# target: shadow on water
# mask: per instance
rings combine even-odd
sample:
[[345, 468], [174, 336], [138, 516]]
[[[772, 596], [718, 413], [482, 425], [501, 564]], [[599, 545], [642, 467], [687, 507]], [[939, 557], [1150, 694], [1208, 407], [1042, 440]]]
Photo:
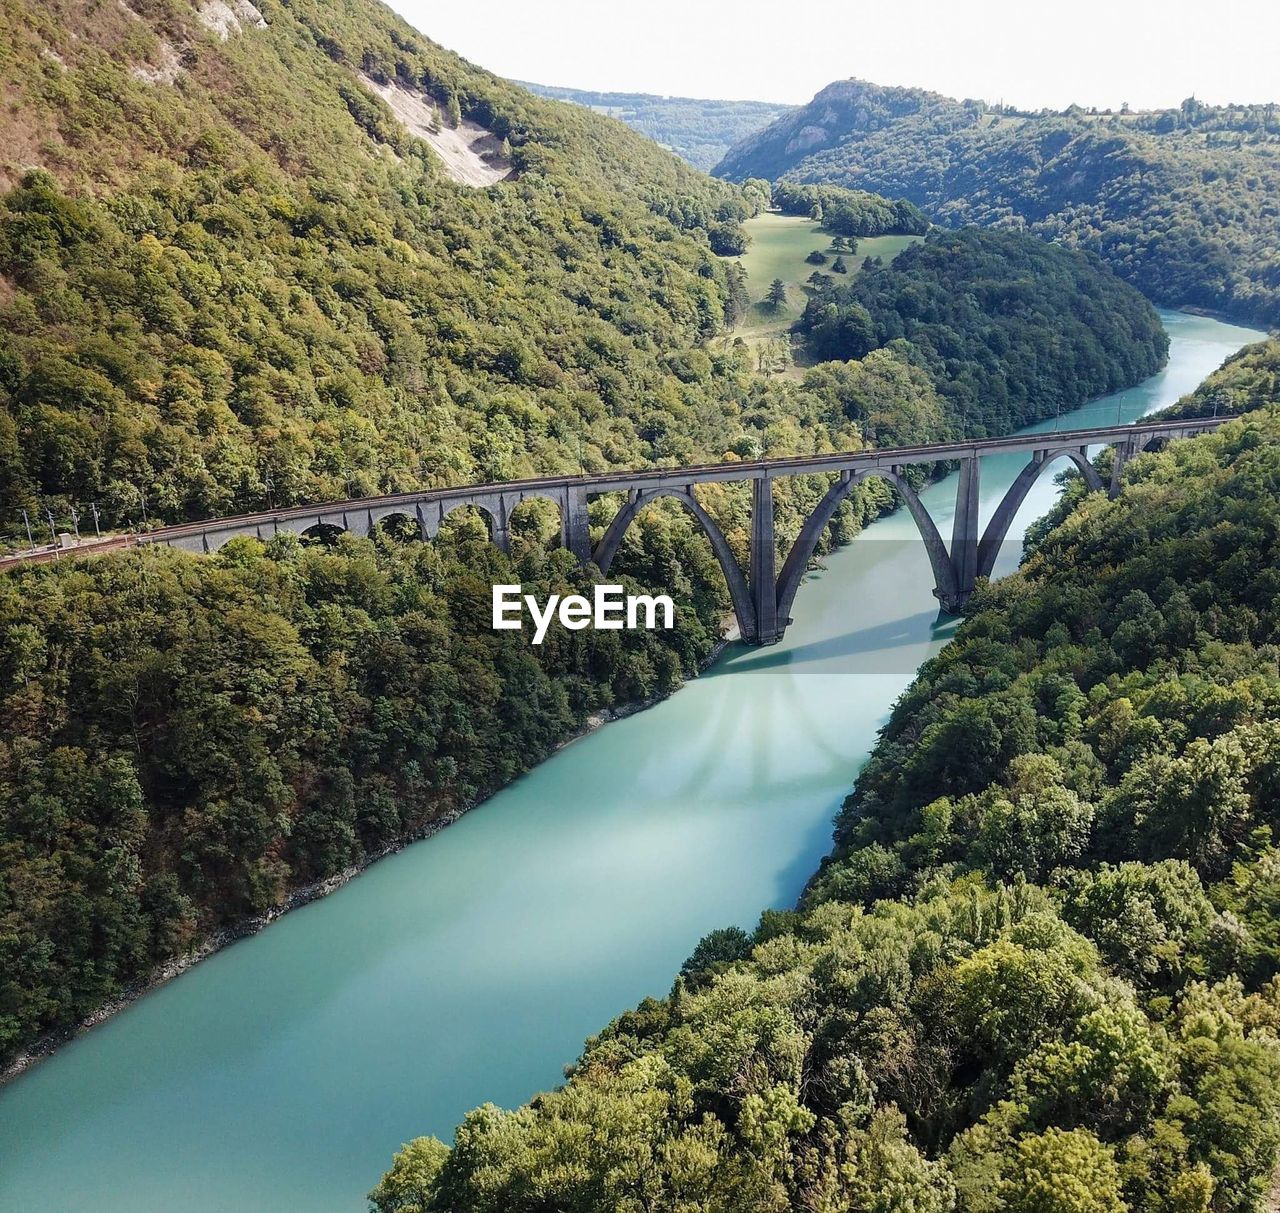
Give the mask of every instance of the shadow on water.
[[[824, 856], [832, 850], [832, 834], [834, 818], [843, 801], [834, 802], [826, 815], [814, 819], [807, 829], [792, 861], [779, 869], [776, 879], [776, 892], [769, 904], [776, 906], [791, 907], [795, 905], [816, 870], [815, 856]], [[851, 784], [865, 765], [864, 760], [850, 774]]]
[[[839, 634], [791, 647], [755, 648], [743, 645], [720, 665], [732, 667], [732, 672], [757, 671], [831, 660], [858, 655], [864, 658], [878, 654], [889, 655], [894, 649], [949, 639], [960, 622], [960, 618], [940, 612], [926, 612]], [[864, 662], [863, 672], [897, 672], [898, 663], [881, 666], [874, 662]], [[918, 662], [912, 661], [910, 668], [914, 669]]]

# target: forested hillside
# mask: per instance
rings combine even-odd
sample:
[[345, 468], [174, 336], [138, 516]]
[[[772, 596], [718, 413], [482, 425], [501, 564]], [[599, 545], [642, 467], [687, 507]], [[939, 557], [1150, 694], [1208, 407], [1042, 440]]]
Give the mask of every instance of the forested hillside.
[[[1080, 499], [1017, 574], [980, 592], [954, 643], [926, 665], [903, 697], [837, 823], [837, 846], [795, 912], [767, 912], [751, 937], [733, 928], [711, 934], [687, 962], [668, 999], [646, 1001], [590, 1041], [565, 1086], [511, 1112], [487, 1105], [465, 1118], [452, 1151], [430, 1138], [407, 1145], [372, 1198], [380, 1212], [642, 1209], [769, 1210], [915, 1210], [919, 1213], [1246, 1213], [1261, 1208], [1280, 1139], [1280, 948], [1276, 937], [1280, 758], [1280, 636], [1276, 625], [1280, 403], [1272, 402], [1218, 432], [1134, 461], [1123, 496]], [[1235, 368], [1252, 377], [1251, 352]]]
[[700, 170], [709, 172], [733, 145], [788, 112], [791, 107], [769, 102], [710, 100], [646, 94], [585, 90], [521, 82], [523, 87], [540, 96], [582, 105], [620, 120], [678, 155]]
[[1249, 412], [1271, 401], [1280, 400], [1280, 340], [1272, 339], [1246, 348], [1169, 411], [1171, 416], [1224, 416]]
[[1063, 113], [1024, 113], [972, 101], [959, 102], [921, 89], [888, 88], [850, 79], [827, 86], [809, 103], [732, 148], [715, 172], [736, 181], [756, 177], [832, 183], [910, 200], [943, 225], [1023, 226], [1037, 235], [1097, 252], [1122, 276], [1159, 303], [1207, 308], [1268, 325], [1280, 323], [1280, 114], [1274, 104], [1211, 107], [1190, 99], [1177, 110], [1135, 113], [1070, 110]]
[[1015, 233], [968, 229], [954, 233], [938, 231], [899, 254], [889, 265], [869, 264], [845, 286], [837, 276], [821, 273], [797, 327], [815, 357], [824, 360], [857, 359], [878, 348], [904, 343], [910, 357], [928, 369], [947, 408], [965, 435], [1004, 433], [1143, 379], [1163, 366], [1169, 342], [1156, 314], [1143, 299], [1089, 257]]
[[[686, 457], [696, 448], [720, 450], [736, 435], [737, 381], [691, 351], [725, 322], [726, 279], [707, 237], [757, 206], [734, 187], [712, 182], [640, 136], [583, 109], [547, 103], [442, 51], [377, 4], [268, 3], [216, 25], [220, 5], [148, 0], [135, 6], [8, 4], [0, 13], [0, 70], [6, 94], [0, 134], [0, 274], [0, 512], [12, 527], [16, 509], [97, 501], [110, 524], [147, 516], [169, 520], [385, 489]], [[482, 127], [513, 179], [481, 191], [452, 183], [427, 141], [411, 135], [373, 89], [427, 107], [442, 134]]]

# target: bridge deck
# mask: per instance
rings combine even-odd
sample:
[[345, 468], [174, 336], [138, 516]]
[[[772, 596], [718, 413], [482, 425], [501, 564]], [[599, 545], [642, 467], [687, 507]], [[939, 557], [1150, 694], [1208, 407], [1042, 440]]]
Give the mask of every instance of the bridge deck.
[[324, 514], [382, 508], [481, 495], [584, 487], [589, 493], [620, 491], [634, 487], [680, 485], [773, 476], [848, 471], [955, 460], [980, 456], [1110, 444], [1113, 440], [1141, 432], [1154, 438], [1212, 429], [1227, 418], [1203, 418], [1070, 430], [910, 447], [787, 457], [769, 460], [730, 462], [674, 468], [655, 468], [587, 475], [536, 478], [441, 488], [307, 505], [170, 526], [145, 534], [145, 540], [196, 535], [209, 530], [247, 526], [274, 521], [294, 521]]
[[1122, 439], [1176, 437], [1216, 428], [1228, 418], [1196, 418], [1046, 432], [900, 448], [828, 453], [755, 461], [729, 462], [673, 468], [650, 468], [590, 475], [541, 477], [502, 482], [456, 486], [298, 506], [172, 525], [145, 532], [84, 543], [58, 552], [48, 549], [0, 558], [0, 567], [26, 560], [41, 560], [113, 550], [136, 543], [172, 543], [283, 526], [368, 511], [384, 514], [402, 508], [411, 515], [418, 507], [433, 503], [454, 504], [487, 497], [553, 495], [570, 490], [594, 494], [635, 489], [684, 488], [698, 483], [751, 480], [787, 475], [864, 471], [1012, 453], [1063, 450], [1110, 444]]

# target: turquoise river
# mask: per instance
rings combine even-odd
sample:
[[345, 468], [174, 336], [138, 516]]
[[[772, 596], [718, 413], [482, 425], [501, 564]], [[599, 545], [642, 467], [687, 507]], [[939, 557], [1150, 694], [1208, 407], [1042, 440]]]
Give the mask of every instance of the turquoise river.
[[[955, 625], [939, 621], [925, 554], [904, 511], [870, 527], [800, 588], [785, 643], [763, 651], [731, 646], [711, 669], [668, 701], [580, 740], [440, 834], [378, 863], [344, 888], [217, 954], [79, 1038], [0, 1091], [0, 1209], [55, 1213], [356, 1213], [400, 1142], [426, 1132], [448, 1139], [463, 1113], [486, 1099], [511, 1106], [556, 1083], [586, 1036], [643, 996], [665, 994], [676, 970], [704, 932], [729, 923], [752, 927], [763, 907], [792, 904], [829, 843], [830, 823], [895, 699]], [[1173, 343], [1168, 369], [1140, 385], [1036, 429], [1130, 420], [1173, 401], [1258, 333], [1205, 318], [1163, 313]], [[1007, 458], [990, 458], [981, 472], [987, 513], [1020, 467]], [[1046, 510], [1056, 490], [1048, 474], [1037, 484], [1012, 533]], [[947, 535], [954, 483], [930, 487], [925, 499]], [[1004, 555], [1004, 572], [1016, 559], [1016, 542]]]

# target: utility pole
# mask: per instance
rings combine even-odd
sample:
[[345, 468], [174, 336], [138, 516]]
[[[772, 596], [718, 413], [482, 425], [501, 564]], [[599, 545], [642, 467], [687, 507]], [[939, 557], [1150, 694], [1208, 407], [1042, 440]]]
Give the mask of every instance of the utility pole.
[[92, 512], [96, 537], [101, 540], [100, 522], [99, 511], [96, 502], [92, 502], [90, 506]]
[[77, 545], [81, 542], [80, 532], [78, 527], [79, 515], [75, 506], [70, 506], [70, 514]]
[[56, 559], [60, 559], [58, 551], [58, 541], [54, 517], [50, 508], [46, 507], [45, 512], [51, 536], [51, 540]]
[[28, 537], [30, 548], [33, 553], [36, 549], [30, 520], [27, 509], [23, 508], [22, 512], [24, 523]]

